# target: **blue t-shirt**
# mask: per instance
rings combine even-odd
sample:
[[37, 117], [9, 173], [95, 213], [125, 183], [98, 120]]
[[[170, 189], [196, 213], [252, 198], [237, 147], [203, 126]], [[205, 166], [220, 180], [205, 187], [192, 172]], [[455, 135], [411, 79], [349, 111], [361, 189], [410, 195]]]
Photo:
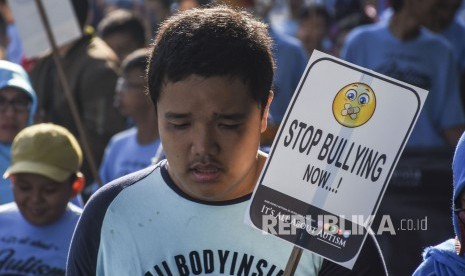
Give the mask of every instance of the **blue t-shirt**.
[[465, 124], [465, 119], [460, 97], [458, 75], [450, 45], [441, 37], [432, 33], [423, 27], [416, 38], [406, 41], [399, 40], [391, 33], [388, 27], [388, 22], [380, 22], [382, 23], [361, 26], [355, 29], [348, 35], [340, 56], [348, 61], [418, 87], [428, 90], [429, 92], [426, 102], [408, 142], [407, 147], [412, 148], [422, 148], [445, 147], [447, 143], [442, 136], [442, 131], [448, 128]]
[[278, 32], [271, 27], [269, 33], [275, 44], [272, 52], [276, 62], [276, 68], [273, 85], [274, 85], [274, 97], [270, 107], [270, 114], [272, 119], [272, 123], [280, 124], [282, 120], [290, 102], [305, 69], [308, 61], [308, 57], [303, 47], [298, 39]]
[[12, 202], [14, 199], [9, 178], [5, 179], [3, 177], [4, 172], [5, 172], [10, 164], [11, 160], [11, 144], [6, 144], [0, 143], [0, 204], [4, 204], [10, 202]]
[[137, 129], [134, 127], [116, 134], [112, 138], [107, 146], [101, 166], [99, 171], [102, 182], [104, 184], [122, 176], [147, 167], [151, 164], [151, 160], [155, 155], [157, 150], [160, 145], [160, 140], [157, 139], [150, 143], [141, 145], [137, 140]]
[[71, 239], [76, 224], [83, 209], [69, 203], [65, 214], [57, 221], [49, 225], [39, 227], [31, 224], [24, 219], [17, 207], [16, 203], [12, 202], [0, 206], [0, 275], [65, 275], [66, 261]]
[[465, 25], [456, 18], [441, 34], [444, 38], [445, 37], [452, 47], [455, 59], [461, 71], [465, 70]]

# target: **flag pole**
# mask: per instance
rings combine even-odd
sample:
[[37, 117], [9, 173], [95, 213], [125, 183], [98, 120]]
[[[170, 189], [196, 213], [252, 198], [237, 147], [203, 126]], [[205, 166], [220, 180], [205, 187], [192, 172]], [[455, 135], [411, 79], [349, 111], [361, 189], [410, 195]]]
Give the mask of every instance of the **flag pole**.
[[78, 110], [74, 101], [71, 90], [64, 71], [60, 58], [57, 45], [53, 34], [51, 30], [50, 24], [45, 11], [43, 4], [41, 0], [35, 0], [37, 6], [49, 41], [51, 46], [53, 59], [57, 70], [58, 76], [64, 91], [67, 101], [69, 105], [73, 120], [77, 128], [78, 133], [80, 142], [84, 152], [85, 157], [88, 162], [91, 172], [91, 173], [99, 187], [102, 187], [102, 182], [97, 170], [94, 158], [90, 149], [86, 134], [79, 116]]
[[283, 275], [286, 276], [292, 276], [294, 275], [299, 262], [303, 251], [302, 248], [295, 246], [294, 246], [290, 255], [286, 266]]

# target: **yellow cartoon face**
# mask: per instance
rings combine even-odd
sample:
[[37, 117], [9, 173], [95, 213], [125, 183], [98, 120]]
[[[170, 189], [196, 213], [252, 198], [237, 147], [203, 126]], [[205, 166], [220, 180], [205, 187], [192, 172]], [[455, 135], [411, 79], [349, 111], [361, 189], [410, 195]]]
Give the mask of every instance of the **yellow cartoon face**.
[[340, 124], [351, 128], [360, 126], [366, 123], [372, 116], [376, 107], [376, 100], [374, 92], [371, 87], [363, 83], [352, 83], [342, 88], [336, 95], [334, 99], [332, 108], [334, 117]]

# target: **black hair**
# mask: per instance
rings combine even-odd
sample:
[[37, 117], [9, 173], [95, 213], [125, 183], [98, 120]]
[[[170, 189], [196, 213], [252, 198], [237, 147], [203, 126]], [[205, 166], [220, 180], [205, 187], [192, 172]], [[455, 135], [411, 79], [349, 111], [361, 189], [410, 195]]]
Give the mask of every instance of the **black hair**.
[[327, 26], [329, 26], [331, 22], [332, 19], [328, 11], [324, 5], [320, 4], [312, 4], [303, 9], [299, 16], [299, 20], [304, 20], [312, 18], [314, 16], [318, 16], [322, 17], [325, 21]]
[[249, 87], [252, 98], [260, 105], [263, 114], [270, 93], [274, 71], [274, 62], [271, 49], [272, 43], [268, 33], [267, 25], [257, 20], [249, 13], [223, 6], [205, 8], [191, 9], [172, 16], [163, 22], [151, 48], [147, 70], [148, 89], [155, 107], [160, 95], [162, 87], [166, 82], [176, 82], [184, 79], [194, 74], [204, 77], [221, 76], [238, 77]]
[[123, 9], [117, 9], [107, 14], [100, 22], [97, 27], [97, 31], [100, 37], [105, 38], [116, 33], [122, 32], [130, 35], [136, 43], [138, 47], [143, 47], [146, 45], [145, 28], [141, 20], [131, 12]]
[[6, 21], [4, 16], [0, 13], [0, 45], [5, 45], [7, 44], [5, 40], [6, 40], [8, 36], [7, 31], [8, 24]]
[[404, 0], [390, 0], [390, 5], [394, 11], [395, 12], [396, 12], [400, 11], [403, 6], [404, 2]]

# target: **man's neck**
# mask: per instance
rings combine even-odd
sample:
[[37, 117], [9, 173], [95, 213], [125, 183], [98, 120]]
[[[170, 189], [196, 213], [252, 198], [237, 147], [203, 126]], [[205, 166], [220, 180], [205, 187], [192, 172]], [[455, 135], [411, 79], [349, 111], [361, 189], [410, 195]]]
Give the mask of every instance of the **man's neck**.
[[155, 112], [154, 110], [150, 110], [151, 114], [144, 115], [145, 116], [140, 116], [137, 118], [133, 117], [134, 122], [136, 127], [137, 127], [137, 140], [139, 144], [147, 144], [151, 143], [156, 139], [159, 137], [157, 119], [155, 115], [151, 115], [156, 113]]
[[417, 37], [420, 33], [421, 25], [417, 20], [405, 12], [400, 11], [394, 14], [391, 19], [389, 25], [389, 29], [393, 35], [401, 41], [405, 41], [413, 39]]

